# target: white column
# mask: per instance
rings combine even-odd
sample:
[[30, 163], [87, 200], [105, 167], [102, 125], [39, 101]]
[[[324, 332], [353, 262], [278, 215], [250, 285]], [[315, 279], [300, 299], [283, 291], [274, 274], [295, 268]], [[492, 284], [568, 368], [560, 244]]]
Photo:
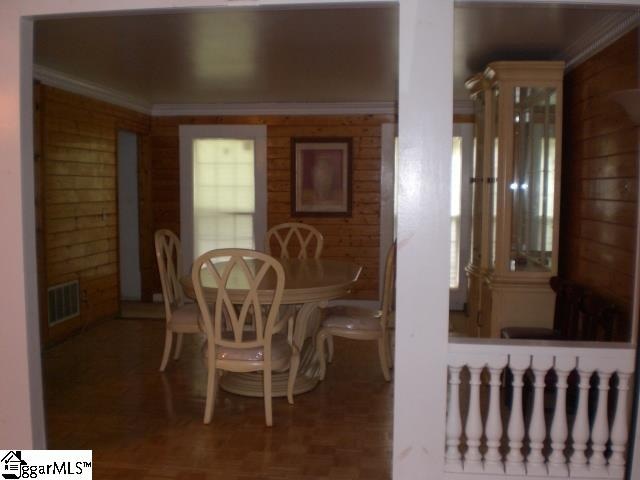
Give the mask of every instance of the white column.
[[628, 406], [629, 380], [631, 373], [623, 372], [617, 372], [618, 378], [617, 399], [613, 425], [611, 431], [611, 446], [612, 454], [609, 460], [609, 476], [615, 478], [624, 478], [626, 460], [625, 455], [625, 451], [628, 438]]
[[564, 452], [568, 435], [568, 427], [566, 409], [566, 402], [567, 380], [569, 374], [576, 366], [576, 357], [556, 357], [554, 367], [557, 377], [556, 390], [557, 392], [553, 419], [550, 434], [552, 451], [548, 460], [548, 466], [549, 476], [560, 477], [568, 477], [568, 472], [567, 461]]
[[578, 359], [579, 387], [578, 405], [572, 431], [573, 447], [574, 451], [571, 457], [569, 467], [571, 476], [579, 476], [588, 474], [587, 459], [585, 453], [589, 436], [588, 411], [588, 399], [589, 383], [593, 370], [589, 367], [588, 369], [580, 365], [582, 359]]
[[507, 363], [507, 355], [502, 355], [490, 359], [488, 365], [490, 376], [490, 385], [489, 410], [485, 425], [485, 433], [487, 445], [487, 450], [484, 460], [484, 472], [489, 473], [500, 474], [504, 473], [504, 465], [499, 449], [503, 431], [500, 407], [500, 393], [501, 381], [500, 377]]
[[[407, 479], [431, 475], [436, 479], [443, 476], [445, 458], [443, 452], [446, 433], [446, 387], [448, 336], [448, 310], [450, 168], [452, 146], [453, 4], [452, 0], [399, 0], [399, 43], [398, 118], [399, 122], [398, 227], [396, 322], [396, 351], [394, 381], [393, 479]], [[428, 322], [417, 312], [430, 312]]]
[[449, 365], [448, 395], [448, 401], [446, 427], [446, 441], [445, 470], [451, 472], [462, 472], [462, 460], [459, 448], [462, 431], [462, 422], [459, 403], [459, 393], [461, 365]]
[[475, 362], [469, 362], [468, 366], [470, 373], [470, 384], [469, 405], [465, 430], [465, 434], [467, 441], [467, 450], [464, 459], [464, 472], [482, 472], [482, 456], [479, 449], [483, 432], [480, 405], [480, 396], [481, 374], [486, 362], [482, 361]]
[[525, 475], [525, 470], [524, 459], [521, 451], [525, 432], [523, 413], [522, 397], [523, 377], [525, 370], [530, 366], [530, 355], [510, 355], [509, 364], [513, 377], [512, 386], [513, 386], [512, 397], [511, 412], [507, 431], [509, 443], [509, 452], [506, 459], [505, 470], [508, 475]]
[[599, 381], [598, 384], [598, 396], [596, 413], [591, 432], [592, 448], [593, 452], [589, 461], [590, 467], [590, 472], [592, 475], [607, 476], [606, 460], [604, 453], [609, 436], [608, 413], [608, 402], [609, 382], [612, 371], [603, 368], [598, 370]]
[[534, 384], [534, 404], [528, 431], [530, 443], [530, 452], [527, 459], [527, 475], [547, 475], [547, 469], [545, 463], [545, 459], [542, 453], [543, 443], [546, 437], [546, 428], [544, 414], [544, 397], [545, 377], [547, 372], [553, 365], [553, 356], [538, 356], [534, 355], [532, 359], [532, 369], [535, 377]]

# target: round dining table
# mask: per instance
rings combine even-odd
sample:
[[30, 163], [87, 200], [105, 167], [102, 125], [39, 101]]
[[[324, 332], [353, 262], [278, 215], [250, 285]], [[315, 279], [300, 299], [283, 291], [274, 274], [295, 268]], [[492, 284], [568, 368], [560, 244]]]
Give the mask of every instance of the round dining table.
[[[295, 310], [294, 325], [292, 339], [292, 358], [291, 365], [298, 365], [294, 393], [299, 394], [312, 390], [319, 381], [319, 370], [316, 359], [314, 338], [320, 324], [319, 308], [326, 306], [329, 300], [340, 298], [348, 294], [360, 275], [362, 268], [353, 262], [329, 259], [295, 259], [283, 258], [278, 260], [283, 267], [285, 275], [285, 285], [281, 304], [294, 306]], [[220, 387], [229, 392], [241, 395], [259, 397], [263, 397], [262, 372], [225, 372], [220, 381]], [[243, 275], [230, 279], [227, 288], [227, 292], [231, 301], [242, 302], [246, 295]], [[274, 371], [272, 375], [272, 396], [286, 396], [289, 371], [279, 372]], [[211, 303], [215, 302], [217, 291], [213, 279], [203, 275], [202, 281], [205, 298]], [[265, 280], [257, 294], [261, 303], [269, 303], [273, 293], [269, 288], [269, 279]], [[191, 275], [180, 278], [184, 293], [191, 298], [195, 298]]]

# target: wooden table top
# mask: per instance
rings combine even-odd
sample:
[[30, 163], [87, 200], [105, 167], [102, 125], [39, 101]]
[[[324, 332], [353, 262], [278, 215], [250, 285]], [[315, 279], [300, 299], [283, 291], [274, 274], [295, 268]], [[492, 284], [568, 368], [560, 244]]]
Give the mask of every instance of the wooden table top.
[[[361, 273], [362, 267], [352, 262], [326, 259], [277, 259], [283, 267], [285, 275], [285, 283], [282, 304], [299, 304], [333, 299], [344, 296], [352, 287]], [[246, 294], [247, 283], [243, 273], [238, 268], [230, 275], [227, 291], [232, 301], [237, 300], [241, 302]], [[259, 295], [261, 302], [268, 303], [272, 295], [271, 291], [275, 282], [275, 276], [272, 271], [264, 279], [260, 286]], [[216, 291], [213, 279], [203, 270], [203, 281], [205, 297], [211, 301], [215, 301]], [[180, 280], [186, 295], [195, 299], [191, 275], [181, 277]], [[220, 272], [224, 267], [225, 263], [220, 263]]]

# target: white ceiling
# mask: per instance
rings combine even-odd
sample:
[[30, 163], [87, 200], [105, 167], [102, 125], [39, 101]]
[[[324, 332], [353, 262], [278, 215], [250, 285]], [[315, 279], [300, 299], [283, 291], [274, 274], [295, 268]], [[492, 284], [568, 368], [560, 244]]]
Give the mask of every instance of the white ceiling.
[[[147, 104], [279, 103], [284, 102], [393, 102], [397, 99], [398, 13], [396, 6], [379, 4], [362, 7], [237, 9], [200, 10], [177, 13], [43, 19], [35, 23], [35, 64], [72, 78], [109, 88]], [[465, 4], [455, 8], [454, 94], [457, 100], [467, 99], [463, 81], [490, 61], [516, 59], [567, 59], [575, 55], [598, 35], [636, 14], [638, 10], [629, 10], [542, 5], [529, 6]]]

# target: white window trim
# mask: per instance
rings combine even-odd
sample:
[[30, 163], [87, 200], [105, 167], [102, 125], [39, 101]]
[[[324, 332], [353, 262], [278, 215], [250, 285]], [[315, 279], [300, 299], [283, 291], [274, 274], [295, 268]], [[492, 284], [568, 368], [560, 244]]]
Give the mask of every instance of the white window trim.
[[201, 138], [252, 139], [255, 143], [255, 201], [254, 228], [255, 246], [256, 250], [262, 251], [264, 246], [264, 237], [266, 233], [267, 213], [266, 147], [267, 143], [267, 127], [263, 125], [179, 125], [180, 174], [180, 234], [184, 261], [183, 268], [189, 269], [194, 259], [193, 244], [193, 140]]

